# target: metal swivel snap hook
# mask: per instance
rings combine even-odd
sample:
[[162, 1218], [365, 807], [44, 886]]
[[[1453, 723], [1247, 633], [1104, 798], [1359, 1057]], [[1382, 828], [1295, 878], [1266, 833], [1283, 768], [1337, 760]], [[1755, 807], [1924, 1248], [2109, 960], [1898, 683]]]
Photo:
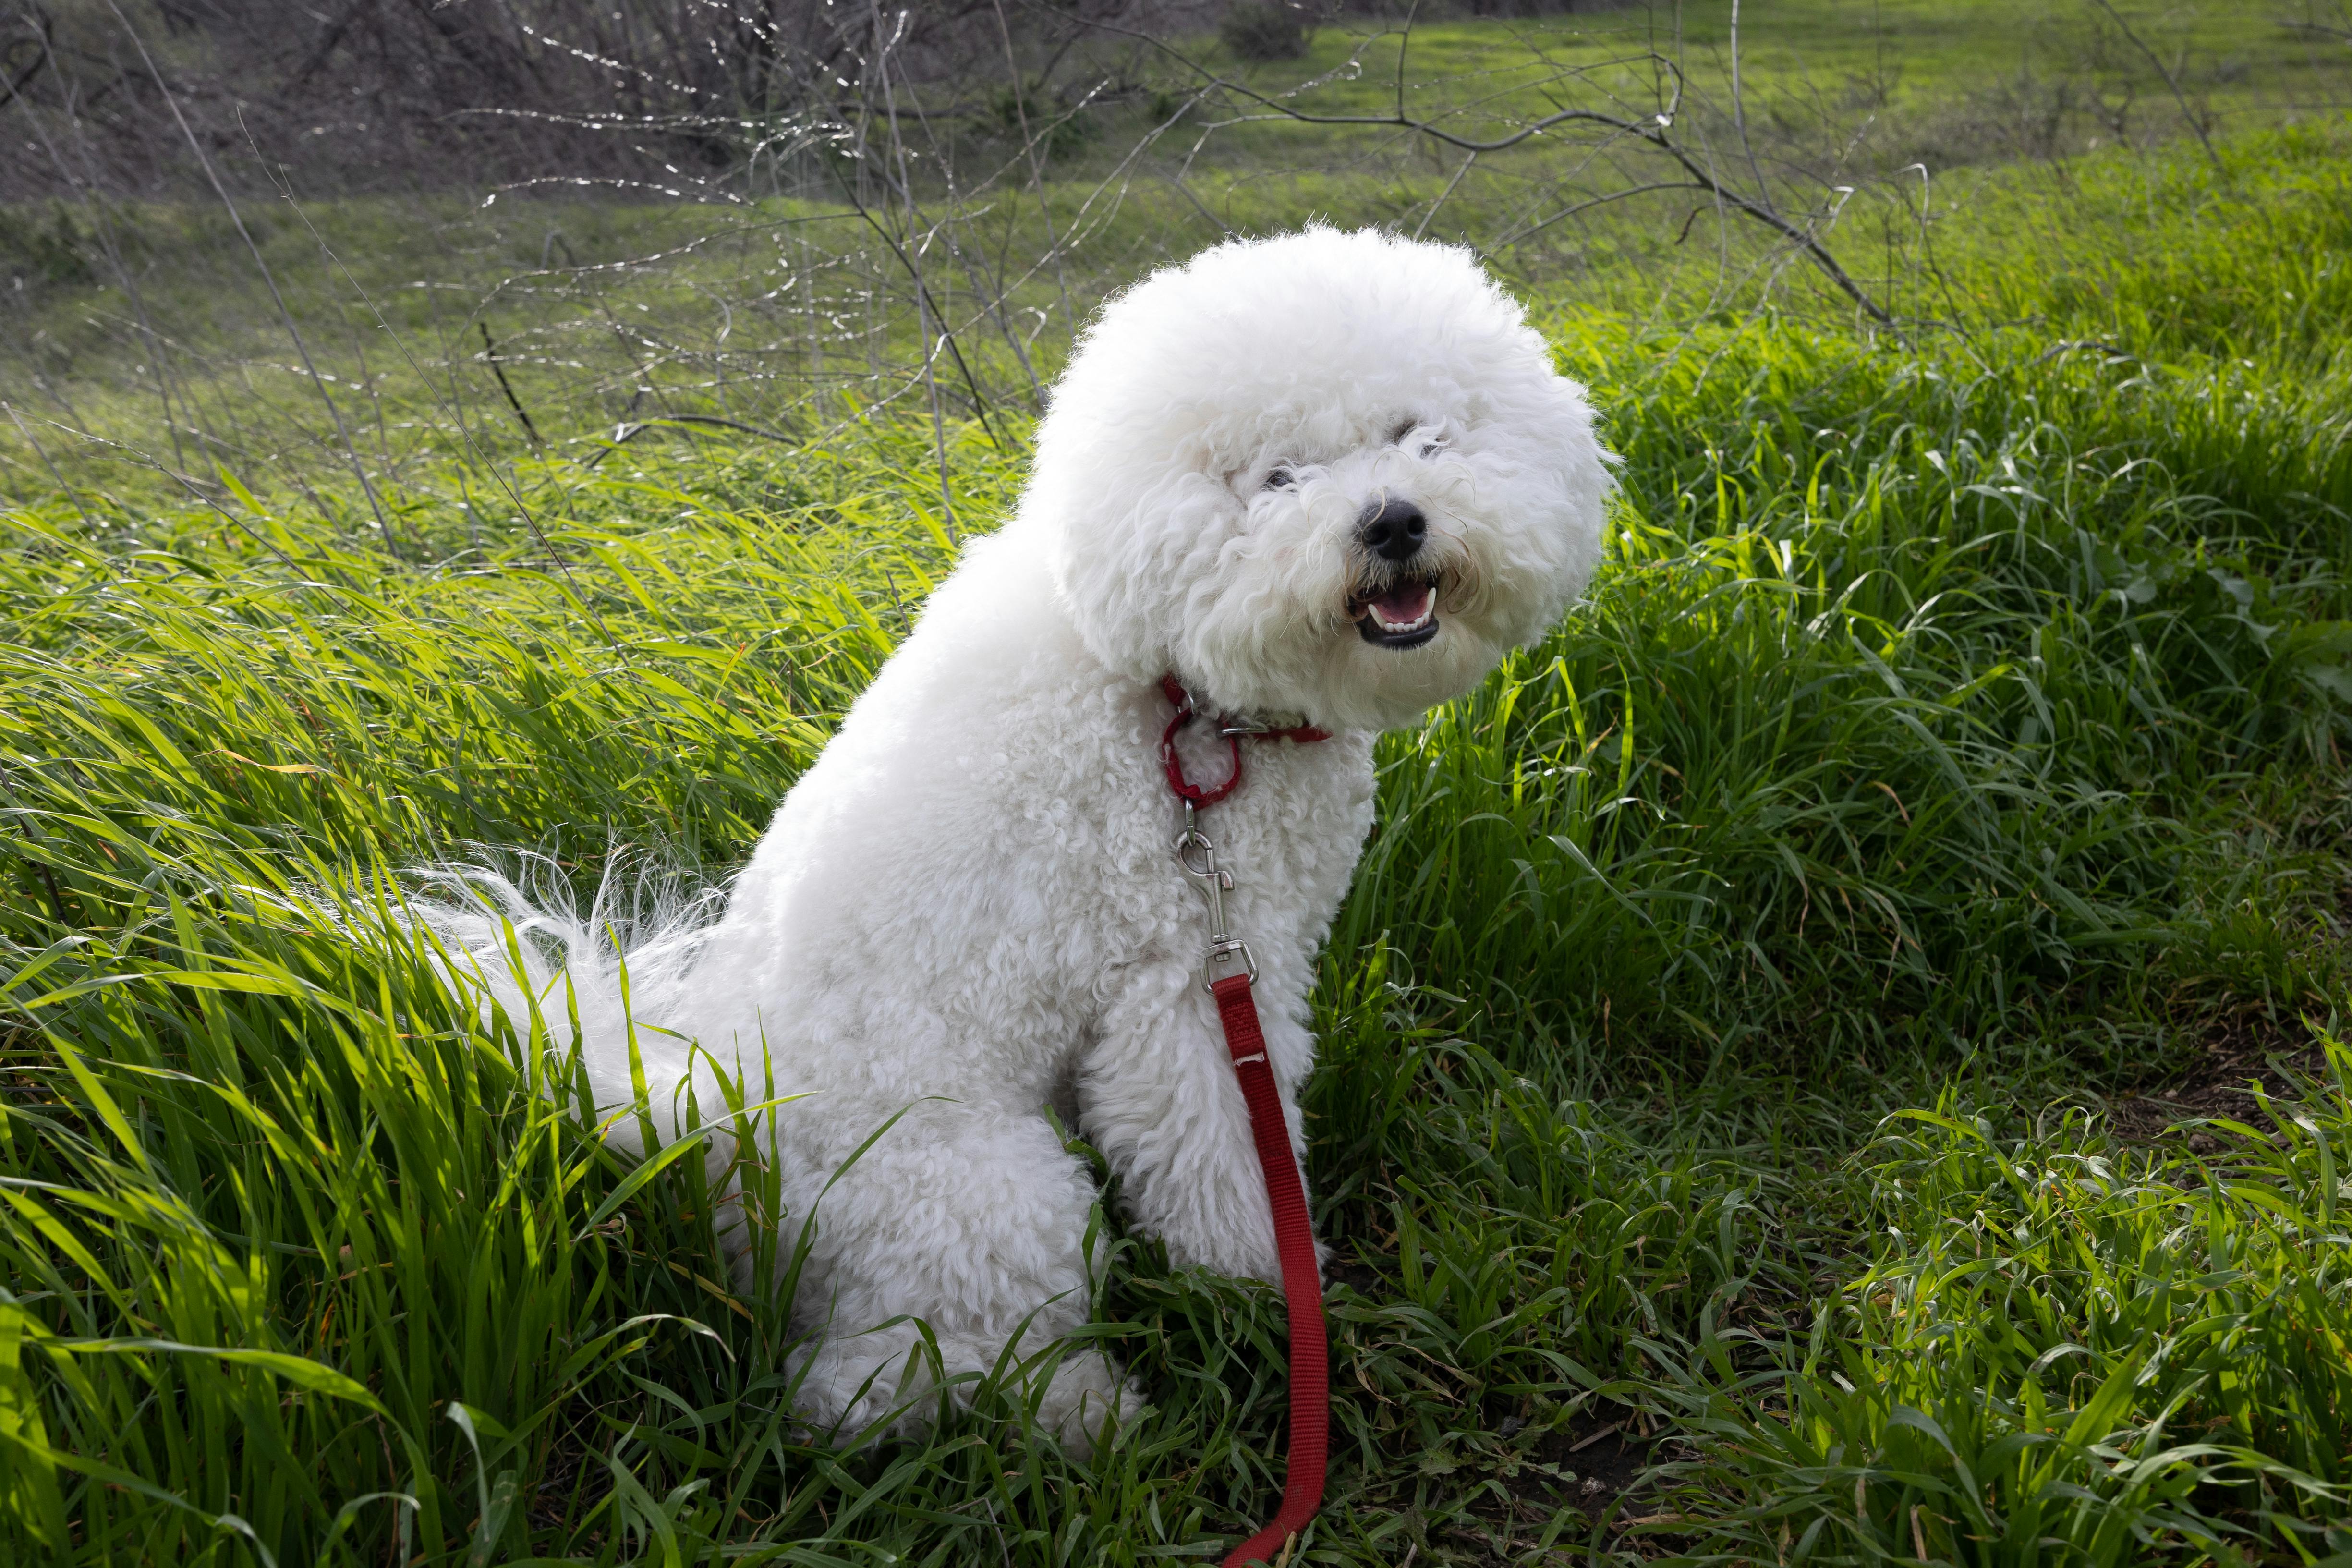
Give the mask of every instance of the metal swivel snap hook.
[[1213, 986], [1222, 963], [1237, 962], [1255, 983], [1258, 968], [1248, 944], [1229, 933], [1223, 895], [1234, 888], [1232, 876], [1218, 866], [1213, 843], [1198, 828], [1194, 806], [1189, 801], [1184, 804], [1184, 826], [1175, 839], [1174, 854], [1183, 873], [1208, 901], [1211, 929], [1205, 986]]

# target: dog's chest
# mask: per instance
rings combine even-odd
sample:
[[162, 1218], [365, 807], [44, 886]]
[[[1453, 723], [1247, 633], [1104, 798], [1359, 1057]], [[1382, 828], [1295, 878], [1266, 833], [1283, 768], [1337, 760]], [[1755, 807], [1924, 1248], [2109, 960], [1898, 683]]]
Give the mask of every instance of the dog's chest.
[[[1244, 782], [1230, 796], [1195, 813], [1191, 824], [1210, 847], [1195, 856], [1195, 867], [1213, 852], [1217, 871], [1231, 881], [1221, 900], [1230, 933], [1249, 942], [1257, 955], [1288, 972], [1318, 946], [1349, 883], [1370, 825], [1373, 794], [1369, 737], [1343, 736], [1321, 742], [1252, 742], [1243, 746]], [[1205, 947], [1212, 914], [1197, 879], [1187, 877], [1175, 854], [1176, 838], [1186, 824], [1181, 805], [1160, 780], [1129, 816], [1126, 879], [1139, 900], [1131, 927], [1139, 946], [1156, 952]]]

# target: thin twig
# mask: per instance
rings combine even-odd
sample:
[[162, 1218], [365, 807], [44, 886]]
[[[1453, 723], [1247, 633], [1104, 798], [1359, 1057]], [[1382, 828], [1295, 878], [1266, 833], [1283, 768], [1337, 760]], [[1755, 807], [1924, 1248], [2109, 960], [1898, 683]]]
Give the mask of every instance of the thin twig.
[[[1675, 90], [1665, 108], [1643, 121], [1585, 109], [1560, 109], [1527, 124], [1507, 136], [1484, 140], [1465, 136], [1400, 111], [1376, 115], [1314, 114], [1223, 77], [1151, 34], [1106, 22], [1087, 21], [1085, 25], [1138, 38], [1188, 68], [1208, 86], [1244, 99], [1268, 111], [1234, 122], [1275, 119], [1306, 124], [1384, 126], [1430, 137], [1465, 152], [1491, 153], [1515, 147], [1563, 124], [1590, 123], [1637, 138], [1673, 160], [1725, 205], [1775, 230], [1802, 252], [1829, 279], [1881, 326], [1895, 327], [1894, 318], [1859, 286], [1811, 233], [1783, 217], [1764, 200], [1748, 196], [1726, 185], [1668, 134], [1679, 106], [1683, 81], [1678, 66], [1660, 56], [1650, 57], [1675, 79]], [[1039, 8], [1068, 16], [1040, 0]]]
[[1002, 0], [992, 0], [1005, 49], [1008, 70], [1014, 84], [1016, 119], [1024, 139], [1024, 154], [1028, 163], [1033, 193], [1036, 198], [1050, 252], [1055, 258], [1056, 280], [1065, 327], [1066, 348], [1075, 346], [1076, 317], [1071, 305], [1066, 268], [1060, 258], [1060, 243], [1055, 233], [1051, 208], [1045, 194], [1036, 141], [1031, 135], [1026, 119], [1025, 94], [1021, 92], [1018, 65]]
[[[908, 227], [908, 250], [916, 286], [919, 325], [923, 334], [923, 374], [933, 428], [940, 499], [946, 528], [950, 542], [960, 546], [945, 443], [943, 419], [934, 367], [940, 339], [932, 331], [932, 302], [920, 268], [922, 246], [914, 239], [918, 221], [890, 76], [890, 53], [905, 28], [908, 12], [901, 10], [898, 26], [887, 41], [881, 41], [881, 16], [877, 5], [869, 0], [879, 49], [877, 61], [899, 192], [904, 201]], [[976, 384], [973, 389], [976, 413], [983, 408]]]
[[787, 445], [796, 445], [796, 437], [719, 416], [675, 413], [640, 421], [624, 422], [600, 450], [582, 465], [585, 468], [593, 468], [621, 446], [649, 428], [665, 425], [707, 426], [734, 430]]
[[2214, 146], [2200, 116], [2189, 105], [2187, 95], [2176, 74], [2131, 26], [2108, 0], [2089, 0], [2109, 17], [2126, 39], [2154, 66], [2168, 86], [2207, 156], [2226, 184], [2229, 181], [2229, 173]]
[[[190, 477], [168, 468], [142, 450], [85, 430], [78, 430], [44, 420], [48, 425], [81, 440], [92, 442], [121, 453], [138, 465], [173, 480], [194, 500], [218, 512], [224, 520], [256, 544], [278, 559], [303, 586], [325, 586], [304, 575], [301, 567], [278, 546], [258, 534], [200, 488]], [[333, 591], [345, 594], [345, 605], [349, 606], [348, 592], [337, 584]]]
[[[257, 246], [205, 150], [182, 113], [179, 103], [147, 50], [142, 36], [133, 28], [116, 0], [106, 1], [134, 45], [211, 185], [227, 211], [237, 234], [245, 243], [268, 288], [278, 313], [296, 347], [313, 386], [330, 414], [354, 475], [359, 481], [388, 549], [399, 557], [397, 535], [358, 455], [341, 415], [315, 367], [305, 342]], [[425, 553], [420, 543], [417, 554], [421, 562]]]
[[533, 422], [514, 391], [507, 376], [486, 318], [478, 318], [477, 324], [485, 345], [486, 356], [503, 394], [534, 447], [543, 447], [544, 443]]
[[1417, 241], [1423, 237], [1439, 210], [1453, 195], [1480, 154], [1474, 151], [1465, 154], [1462, 163], [1437, 197], [1433, 202], [1412, 232], [1412, 238]]
[[1478, 247], [1481, 256], [1496, 254], [1572, 216], [1589, 209], [1641, 195], [1671, 190], [1700, 190], [1707, 188], [1694, 182], [1679, 181], [1647, 184], [1618, 190], [1576, 203], [1537, 223], [1530, 225], [1487, 246]]
[[[921, 307], [940, 325], [939, 346], [944, 346], [964, 381], [972, 401], [976, 416], [992, 446], [1002, 454], [1007, 450], [987, 416], [987, 401], [962, 354], [954, 331], [949, 326], [925, 283], [919, 265], [905, 246], [877, 218], [868, 204], [844, 180], [837, 180], [843, 195], [904, 269], [914, 285]], [[862, 175], [866, 168], [866, 160], [861, 157], [857, 165]], [[837, 176], [839, 172], [837, 163], [833, 166]]]
[[95, 531], [98, 526], [78, 494], [66, 482], [45, 449], [26, 425], [12, 403], [0, 399], [0, 409], [5, 409], [22, 435], [32, 447], [58, 489], [75, 507], [86, 528]]
[[[626, 654], [573, 575], [569, 563], [551, 540], [518, 487], [490, 459], [467, 424], [462, 400], [458, 395], [454, 347], [439, 331], [437, 305], [428, 290], [427, 297], [451, 384], [451, 397], [444, 402], [433, 380], [399, 334], [395, 332], [373, 298], [324, 238], [289, 189], [280, 185], [280, 193], [320, 250], [366, 306], [380, 330], [387, 334], [433, 397], [453, 415], [466, 449], [500, 488], [560, 573], [569, 594], [619, 658], [625, 659]], [[466, 501], [469, 516], [478, 517], [468, 497]]]

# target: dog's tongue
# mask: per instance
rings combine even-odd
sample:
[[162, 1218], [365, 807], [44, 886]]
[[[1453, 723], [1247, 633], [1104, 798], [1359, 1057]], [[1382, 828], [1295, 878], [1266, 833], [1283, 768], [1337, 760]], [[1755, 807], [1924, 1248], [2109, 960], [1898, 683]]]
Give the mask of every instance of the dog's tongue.
[[1380, 619], [1392, 626], [1406, 626], [1420, 620], [1428, 609], [1434, 587], [1426, 582], [1402, 585], [1367, 602]]

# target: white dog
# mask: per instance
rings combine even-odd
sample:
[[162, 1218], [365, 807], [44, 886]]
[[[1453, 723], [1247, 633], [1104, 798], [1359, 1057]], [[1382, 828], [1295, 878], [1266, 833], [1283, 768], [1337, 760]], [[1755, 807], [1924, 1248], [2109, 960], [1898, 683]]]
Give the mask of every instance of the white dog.
[[[1228, 923], [1253, 951], [1269, 1058], [1298, 1150], [1296, 1091], [1313, 1062], [1307, 998], [1314, 960], [1372, 822], [1374, 736], [1475, 687], [1508, 650], [1545, 635], [1595, 569], [1611, 479], [1580, 388], [1554, 371], [1546, 345], [1466, 252], [1378, 235], [1322, 230], [1220, 246], [1111, 300], [1058, 383], [1017, 517], [976, 542], [778, 814], [717, 918], [634, 948], [626, 960], [640, 1053], [657, 1103], [691, 1077], [684, 1040], [805, 1097], [778, 1112], [772, 1158], [795, 1223], [814, 1209], [815, 1233], [794, 1314], [813, 1334], [798, 1401], [809, 1420], [848, 1436], [898, 1409], [919, 1421], [933, 1375], [989, 1372], [1025, 1322], [1033, 1349], [1084, 1322], [1091, 1293], [1083, 1240], [1097, 1190], [1045, 1110], [1063, 1104], [1117, 1174], [1132, 1226], [1163, 1239], [1173, 1261], [1269, 1280], [1279, 1277], [1269, 1205], [1242, 1094], [1202, 979], [1209, 916], [1171, 852], [1179, 816], [1159, 754], [1172, 675], [1204, 715], [1278, 729], [1311, 723], [1330, 738], [1246, 741], [1241, 787], [1199, 819], [1233, 879]], [[598, 921], [536, 911], [509, 882], [469, 872], [442, 879], [469, 901], [425, 915], [503, 1006], [520, 1011], [500, 922], [524, 932], [530, 984], [545, 991], [568, 969], [593, 1084], [607, 1106], [633, 1098], [615, 958]], [[1097, 1351], [1067, 1355], [1037, 1397], [1041, 1417], [1080, 1449], [1135, 1394]], [[1213, 784], [1233, 763], [1213, 724], [1193, 723], [1182, 765]], [[900, 1112], [897, 1124], [835, 1180], [868, 1134]], [[928, 1323], [940, 1355], [929, 1365], [910, 1318]]]

